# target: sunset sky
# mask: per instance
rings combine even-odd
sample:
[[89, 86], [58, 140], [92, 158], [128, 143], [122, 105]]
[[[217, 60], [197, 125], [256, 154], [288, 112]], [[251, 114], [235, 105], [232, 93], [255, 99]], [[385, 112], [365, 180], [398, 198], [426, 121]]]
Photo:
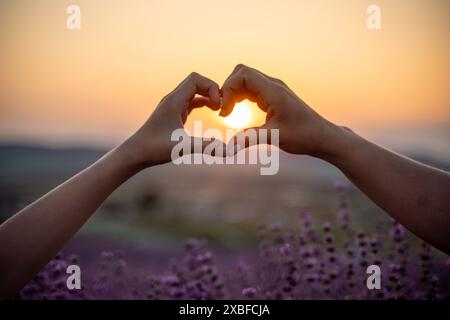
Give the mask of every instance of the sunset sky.
[[[34, 142], [38, 143], [111, 145], [125, 138], [142, 124], [162, 98], [192, 71], [197, 71], [221, 84], [237, 63], [244, 63], [284, 80], [300, 97], [331, 121], [357, 128], [388, 128], [394, 132], [398, 128], [433, 128], [449, 137], [450, 115], [450, 0], [403, 0], [387, 1], [338, 0], [244, 1], [174, 1], [78, 0], [74, 1], [30, 0], [2, 0], [0, 4], [0, 142]], [[370, 4], [380, 5], [382, 15], [382, 29], [377, 32], [366, 28], [367, 8]], [[217, 114], [205, 109], [194, 112], [187, 125], [191, 129], [193, 119], [204, 120], [208, 126], [223, 128], [224, 124]], [[81, 30], [66, 29], [67, 5], [74, 3], [81, 7]], [[264, 115], [254, 107], [252, 125], [262, 122]]]

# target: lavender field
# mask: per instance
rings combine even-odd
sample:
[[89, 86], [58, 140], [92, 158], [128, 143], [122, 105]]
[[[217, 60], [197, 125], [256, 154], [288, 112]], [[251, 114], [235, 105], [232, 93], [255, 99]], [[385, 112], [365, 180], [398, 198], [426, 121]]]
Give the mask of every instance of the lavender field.
[[[450, 259], [434, 251], [430, 246], [411, 235], [396, 221], [386, 225], [379, 224], [371, 231], [358, 231], [353, 228], [345, 188], [338, 184], [339, 207], [332, 222], [326, 222], [319, 226], [314, 223], [312, 210], [306, 209], [300, 213], [297, 226], [263, 225], [259, 227], [260, 241], [256, 252], [248, 252], [236, 261], [228, 261], [209, 248], [205, 239], [186, 239], [183, 252], [173, 257], [163, 266], [159, 265], [160, 260], [167, 260], [167, 256], [152, 252], [150, 257], [134, 252], [133, 263], [128, 263], [126, 250], [104, 251], [89, 261], [82, 290], [69, 291], [66, 287], [66, 267], [71, 264], [80, 264], [80, 258], [75, 254], [60, 254], [19, 293], [17, 299], [434, 299], [449, 299]], [[382, 271], [382, 290], [368, 290], [366, 284], [366, 267], [372, 264], [380, 266]]]
[[[450, 261], [447, 256], [424, 243], [392, 220], [349, 183], [336, 169], [319, 161], [305, 157], [293, 158], [283, 155], [279, 175], [268, 177], [258, 176], [258, 168], [173, 167], [161, 166], [141, 173], [116, 191], [54, 260], [22, 289], [16, 299], [448, 299], [450, 292]], [[98, 151], [9, 148], [1, 153], [0, 206], [3, 220], [100, 156]], [[82, 290], [68, 291], [66, 267], [72, 264], [80, 265]], [[381, 290], [367, 290], [367, 266], [373, 264], [381, 266]]]

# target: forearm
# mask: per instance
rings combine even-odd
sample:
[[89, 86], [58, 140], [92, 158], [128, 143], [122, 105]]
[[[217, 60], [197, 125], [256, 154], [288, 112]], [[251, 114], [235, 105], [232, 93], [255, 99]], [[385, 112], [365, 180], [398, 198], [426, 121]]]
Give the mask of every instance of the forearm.
[[[0, 298], [14, 294], [44, 266], [65, 244], [79, 229], [108, 196], [122, 183], [143, 168], [170, 161], [172, 148], [176, 143], [170, 139], [174, 130], [182, 130], [188, 114], [195, 108], [206, 106], [214, 110], [220, 109], [220, 97], [219, 86], [214, 82], [196, 73], [191, 73], [180, 85], [162, 100], [150, 117], [136, 133], [120, 146], [107, 154], [93, 165], [72, 178], [18, 213], [0, 226]], [[202, 94], [203, 98], [195, 97]]]
[[0, 297], [13, 295], [38, 272], [60, 251], [65, 244], [80, 228], [109, 195], [122, 183], [141, 169], [138, 165], [134, 163], [122, 145], [107, 154], [94, 164], [65, 182], [12, 217], [0, 226], [0, 288]]
[[358, 187], [372, 200], [395, 219], [417, 235], [436, 247], [448, 253], [450, 252], [450, 242], [448, 236], [450, 232], [450, 174], [446, 172], [424, 165], [385, 149], [364, 139], [347, 129], [335, 126], [330, 152], [323, 158], [336, 166]]

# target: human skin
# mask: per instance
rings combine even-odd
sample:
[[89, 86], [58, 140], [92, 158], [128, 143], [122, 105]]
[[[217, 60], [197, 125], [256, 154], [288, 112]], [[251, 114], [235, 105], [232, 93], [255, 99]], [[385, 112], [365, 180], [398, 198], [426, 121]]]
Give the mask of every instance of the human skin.
[[[124, 182], [142, 169], [170, 161], [172, 148], [176, 143], [169, 138], [174, 130], [182, 128], [191, 110], [198, 107], [207, 106], [217, 111], [220, 107], [219, 85], [196, 73], [192, 73], [172, 92], [164, 97], [154, 112], [141, 128], [123, 143], [108, 153], [91, 166], [71, 178], [13, 216], [0, 226], [0, 297], [10, 297], [14, 295], [58, 253], [67, 242], [82, 226], [109, 195]], [[201, 140], [204, 147], [210, 142]], [[194, 146], [196, 138], [191, 138]], [[196, 93], [204, 97], [195, 97]]]
[[[444, 252], [450, 253], [450, 174], [420, 163], [379, 146], [359, 136], [347, 128], [333, 124], [319, 115], [304, 102], [280, 80], [266, 75], [259, 71], [244, 65], [238, 65], [224, 83], [221, 89], [222, 97], [221, 115], [226, 116], [231, 112], [235, 103], [247, 98], [255, 102], [267, 115], [265, 124], [256, 129], [279, 129], [279, 145], [282, 150], [295, 154], [305, 154], [320, 158], [336, 166], [361, 190], [374, 202], [386, 212], [418, 236]], [[244, 140], [235, 137], [231, 143]], [[247, 140], [245, 147], [248, 147], [251, 142]]]
[[[216, 83], [196, 73], [192, 73], [173, 91], [164, 97], [154, 112], [139, 130], [123, 143], [108, 153], [95, 163], [17, 213], [0, 226], [0, 297], [11, 297], [52, 259], [112, 192], [125, 181], [143, 169], [171, 161], [171, 151], [175, 144], [170, 138], [172, 131], [182, 128], [191, 110], [205, 105], [214, 110], [221, 110], [221, 116], [228, 115], [236, 102], [247, 98], [256, 102], [267, 115], [266, 123], [260, 128], [279, 129], [279, 147], [285, 151], [296, 154], [305, 154], [320, 158], [336, 166], [370, 198], [389, 214], [426, 241], [445, 252], [450, 253], [450, 223], [449, 219], [450, 205], [449, 195], [450, 175], [446, 172], [429, 167], [382, 148], [358, 136], [349, 129], [335, 125], [317, 114], [280, 80], [268, 76], [254, 69], [239, 64], [220, 89]], [[202, 141], [203, 146], [208, 145], [209, 141]], [[193, 145], [197, 138], [192, 138]]]

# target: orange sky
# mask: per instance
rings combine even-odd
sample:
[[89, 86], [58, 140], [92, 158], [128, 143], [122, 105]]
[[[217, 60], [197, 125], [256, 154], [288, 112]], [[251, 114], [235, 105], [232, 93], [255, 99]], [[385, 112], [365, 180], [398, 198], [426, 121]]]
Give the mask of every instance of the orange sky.
[[[93, 0], [61, 1], [6, 0], [0, 2], [0, 141], [30, 140], [39, 142], [111, 144], [123, 139], [143, 123], [162, 97], [170, 91], [191, 71], [197, 71], [221, 84], [235, 64], [242, 62], [282, 79], [308, 103], [330, 120], [353, 127], [446, 126], [450, 123], [450, 1], [399, 0], [391, 1], [336, 0], [284, 1], [159, 1]], [[382, 11], [382, 30], [370, 32], [366, 27], [366, 7], [373, 3], [379, 5]], [[66, 30], [66, 6], [73, 3], [81, 6], [81, 31]], [[195, 111], [188, 124], [191, 128], [193, 118], [204, 120], [209, 126], [224, 127], [223, 122], [210, 110]], [[265, 116], [255, 109], [255, 123]]]

